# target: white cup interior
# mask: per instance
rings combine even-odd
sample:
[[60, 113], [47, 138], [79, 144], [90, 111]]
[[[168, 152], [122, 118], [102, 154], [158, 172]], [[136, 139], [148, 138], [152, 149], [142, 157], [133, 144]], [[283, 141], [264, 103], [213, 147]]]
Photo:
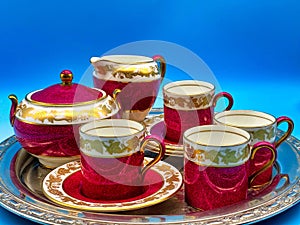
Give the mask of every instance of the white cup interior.
[[271, 115], [261, 112], [249, 110], [229, 110], [231, 111], [226, 111], [218, 113], [215, 116], [215, 121], [220, 124], [226, 125], [243, 128], [250, 128], [263, 127], [268, 126], [276, 122], [276, 118], [275, 118]]
[[102, 137], [106, 138], [107, 137], [122, 137], [134, 135], [144, 130], [144, 126], [141, 124], [137, 122], [131, 120], [121, 119], [107, 119], [109, 120], [104, 120], [91, 122], [84, 125], [80, 128], [80, 132], [91, 136]]
[[247, 143], [250, 141], [250, 134], [247, 132], [241, 129], [227, 126], [217, 125], [207, 125], [203, 126], [199, 126], [188, 129], [184, 134], [184, 139], [189, 142], [190, 142], [204, 146], [224, 147], [227, 146], [235, 146]]
[[202, 95], [206, 94], [214, 90], [214, 85], [210, 83], [202, 81], [190, 80], [185, 80], [181, 81], [178, 81], [167, 84], [164, 87], [164, 92], [174, 95], [184, 96]]

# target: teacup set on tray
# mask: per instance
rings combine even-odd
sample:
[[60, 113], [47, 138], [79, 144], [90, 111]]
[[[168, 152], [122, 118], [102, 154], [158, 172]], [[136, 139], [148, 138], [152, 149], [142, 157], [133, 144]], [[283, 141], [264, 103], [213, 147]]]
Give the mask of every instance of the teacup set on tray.
[[[172, 82], [163, 86], [164, 109], [162, 114], [153, 116], [148, 115], [154, 103], [166, 71], [166, 62], [162, 56], [149, 57], [133, 55], [109, 55], [101, 57], [92, 57], [94, 88], [72, 83], [73, 75], [71, 71], [65, 70], [60, 73], [61, 83], [29, 93], [19, 104], [16, 95], [9, 96], [12, 102], [10, 114], [10, 121], [19, 142], [26, 151], [38, 159], [42, 166], [53, 169], [45, 178], [42, 185], [43, 193], [53, 202], [67, 207], [100, 212], [112, 212], [138, 209], [160, 203], [170, 198], [183, 187], [187, 204], [202, 211], [221, 207], [242, 201], [248, 198], [249, 190], [259, 190], [269, 185], [272, 179], [273, 168], [277, 155], [276, 148], [292, 134], [294, 124], [290, 118], [284, 116], [277, 118], [263, 112], [248, 110], [231, 110], [233, 103], [233, 97], [227, 92], [215, 93], [214, 84], [197, 80], [185, 80]], [[183, 173], [173, 165], [163, 160], [167, 155], [176, 157], [183, 162]], [[221, 97], [228, 98], [228, 105], [223, 112], [215, 113], [214, 108]], [[285, 121], [289, 126], [283, 136], [276, 139], [276, 127]], [[153, 158], [145, 157], [145, 151], [151, 151], [155, 153]]]

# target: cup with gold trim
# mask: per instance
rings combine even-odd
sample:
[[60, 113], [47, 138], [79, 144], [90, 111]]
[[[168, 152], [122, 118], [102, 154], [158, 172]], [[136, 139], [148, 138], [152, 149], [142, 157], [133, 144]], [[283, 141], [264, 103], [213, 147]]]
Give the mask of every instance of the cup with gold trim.
[[[250, 145], [250, 134], [242, 129], [228, 126], [214, 125], [205, 125], [191, 128], [185, 131], [183, 140], [184, 146], [184, 174], [185, 198], [188, 204], [196, 208], [203, 210], [208, 210], [233, 204], [247, 199], [248, 195], [248, 189], [253, 187], [253, 183], [256, 177], [265, 170], [271, 167], [275, 159], [276, 155], [274, 146], [267, 142], [260, 142], [255, 144], [251, 150]], [[251, 162], [257, 153], [262, 148], [268, 149], [272, 157], [270, 160], [257, 170], [250, 173], [249, 168]]]
[[213, 123], [214, 108], [221, 97], [225, 97], [228, 101], [228, 104], [224, 110], [230, 110], [233, 104], [233, 98], [228, 92], [221, 92], [215, 95], [215, 87], [212, 83], [196, 80], [180, 80], [182, 81], [177, 81], [166, 84], [163, 88], [164, 108], [164, 121], [166, 129], [166, 139], [176, 143], [182, 143], [182, 139], [184, 131], [192, 127], [202, 125], [208, 125]]
[[121, 109], [120, 113], [122, 118], [126, 119], [130, 119], [141, 122], [147, 116], [153, 105], [156, 99], [159, 89], [161, 83], [166, 71], [166, 63], [164, 58], [158, 55], [151, 57], [153, 58], [139, 55], [107, 55], [100, 57], [92, 57], [90, 61], [94, 67], [93, 78], [94, 86], [103, 90], [110, 95], [113, 95], [115, 90], [117, 89], [121, 90], [117, 97]]
[[[93, 122], [83, 125], [80, 129], [80, 144], [82, 171], [83, 179], [81, 189], [82, 194], [92, 199], [111, 200], [119, 200], [126, 199], [140, 195], [145, 191], [143, 186], [144, 176], [151, 167], [161, 160], [165, 152], [165, 146], [162, 141], [152, 135], [145, 137], [145, 127], [140, 123], [132, 120], [122, 119], [107, 119]], [[149, 141], [153, 141], [157, 143], [159, 147], [159, 154], [144, 166], [144, 151], [145, 147]]]
[[[250, 134], [251, 138], [250, 146], [252, 146], [257, 143], [261, 141], [265, 141], [273, 144], [276, 149], [290, 136], [293, 130], [294, 126], [293, 121], [289, 118], [285, 116], [281, 116], [277, 118], [270, 114], [263, 112], [251, 110], [230, 110], [232, 111], [221, 112], [216, 114], [214, 119], [217, 124], [230, 126], [240, 128], [246, 131]], [[262, 148], [256, 155], [254, 159], [251, 164], [251, 171], [256, 170], [269, 160], [272, 156], [268, 150]], [[260, 174], [255, 181], [256, 186], [263, 186], [267, 184], [271, 181], [272, 175], [272, 168], [269, 169]], [[285, 133], [280, 137], [276, 138], [276, 132], [278, 126], [285, 123], [287, 124], [287, 129]]]

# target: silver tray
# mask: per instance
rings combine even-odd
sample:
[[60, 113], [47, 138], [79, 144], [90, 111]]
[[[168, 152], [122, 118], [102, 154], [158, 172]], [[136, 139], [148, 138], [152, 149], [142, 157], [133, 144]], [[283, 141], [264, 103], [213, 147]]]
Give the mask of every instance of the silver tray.
[[[147, 224], [215, 224], [238, 224], [261, 221], [282, 212], [298, 203], [300, 199], [300, 141], [292, 136], [278, 148], [278, 159], [275, 170], [283, 178], [290, 178], [288, 179], [282, 179], [277, 183], [268, 187], [263, 191], [247, 200], [231, 206], [203, 212], [192, 208], [185, 204], [182, 190], [169, 200], [154, 206], [138, 210], [119, 213], [97, 213], [75, 210], [56, 205], [47, 199], [43, 194], [41, 190], [41, 183], [44, 177], [50, 170], [40, 166], [37, 160], [28, 154], [21, 147], [14, 136], [13, 136], [0, 143], [0, 205], [15, 214], [36, 222], [52, 224]], [[278, 135], [282, 135], [282, 131], [278, 130]]]

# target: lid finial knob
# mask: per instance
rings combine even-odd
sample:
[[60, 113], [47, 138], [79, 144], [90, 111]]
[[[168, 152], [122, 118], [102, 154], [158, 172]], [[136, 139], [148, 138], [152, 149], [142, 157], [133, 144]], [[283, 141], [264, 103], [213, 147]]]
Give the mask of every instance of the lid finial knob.
[[62, 85], [67, 86], [72, 84], [73, 77], [73, 73], [69, 70], [63, 70], [60, 74], [61, 82], [62, 80]]

